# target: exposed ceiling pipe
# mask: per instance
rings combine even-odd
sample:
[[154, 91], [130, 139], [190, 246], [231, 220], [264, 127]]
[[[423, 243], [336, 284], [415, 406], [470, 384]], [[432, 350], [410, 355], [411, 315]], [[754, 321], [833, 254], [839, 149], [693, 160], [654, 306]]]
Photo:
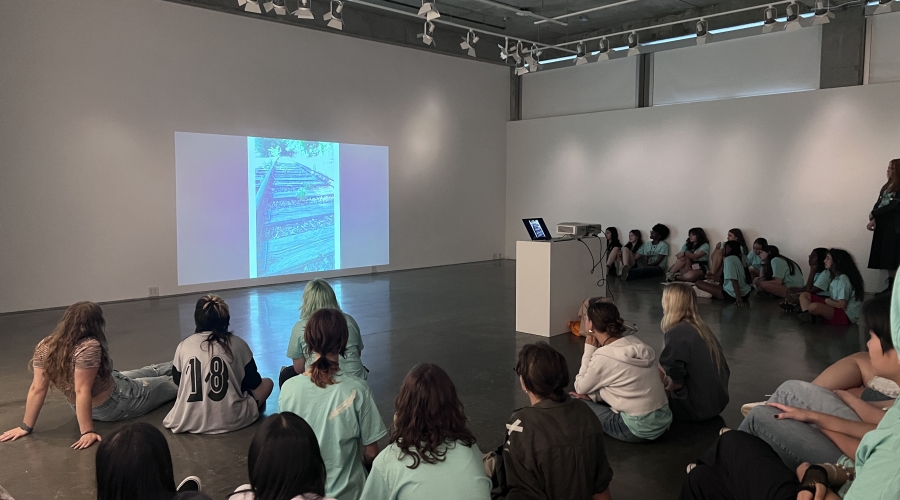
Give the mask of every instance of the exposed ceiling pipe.
[[528, 16], [536, 18], [540, 20], [540, 22], [549, 22], [567, 27], [567, 23], [560, 21], [556, 18], [549, 18], [535, 13], [529, 10], [517, 7], [494, 0], [474, 0], [476, 1], [502, 9], [508, 10], [516, 13], [516, 15], [523, 16]]
[[601, 10], [624, 5], [638, 1], [639, 0], [624, 0], [624, 1], [597, 7], [587, 9], [554, 17], [550, 19], [542, 19], [537, 21], [533, 24], [540, 24], [556, 20], [565, 19], [569, 17], [577, 16]]
[[563, 47], [592, 41], [607, 38], [643, 31], [670, 26], [693, 22], [703, 19], [707, 19], [754, 10], [762, 10], [775, 5], [786, 4], [795, 2], [797, 0], [781, 0], [757, 6], [738, 9], [686, 19], [633, 29], [576, 40], [559, 44], [553, 47], [559, 49]]
[[[509, 37], [509, 35], [501, 34], [448, 21], [442, 18], [437, 18], [431, 22], [459, 28], [465, 30], [471, 30], [475, 32], [500, 38], [508, 38], [532, 44], [542, 48], [558, 50], [566, 53], [575, 54], [574, 50], [516, 37]], [[417, 13], [409, 12], [368, 2], [364, 0], [343, 0], [347, 3], [357, 4], [372, 8], [410, 17], [418, 18]]]

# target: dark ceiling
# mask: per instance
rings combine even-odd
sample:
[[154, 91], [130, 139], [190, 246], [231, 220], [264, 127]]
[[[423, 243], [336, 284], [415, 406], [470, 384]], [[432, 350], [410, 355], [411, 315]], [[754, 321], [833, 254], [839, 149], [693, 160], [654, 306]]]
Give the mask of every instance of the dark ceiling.
[[[497, 36], [480, 33], [481, 41], [476, 46], [477, 59], [503, 64], [497, 45], [505, 37], [555, 45], [594, 36], [614, 33], [749, 7], [762, 6], [757, 10], [717, 17], [709, 20], [710, 29], [761, 20], [766, 3], [758, 0], [637, 0], [560, 20], [565, 25], [549, 22], [535, 23], [541, 19], [528, 13], [550, 18], [612, 4], [619, 4], [624, 0], [435, 0], [442, 17], [435, 23], [435, 47], [426, 47], [417, 35], [423, 32], [424, 20], [392, 11], [415, 14], [421, 5], [421, 0], [364, 0], [365, 2], [394, 10], [383, 10], [349, 0], [344, 0], [344, 34], [376, 41], [410, 46], [464, 57], [464, 51], [458, 48], [468, 26]], [[328, 30], [322, 17], [329, 9], [329, 0], [308, 0], [316, 19], [301, 20], [288, 14], [297, 8], [300, 0], [278, 0], [285, 2], [288, 15], [278, 15], [274, 12], [248, 13], [234, 0], [168, 0], [173, 2], [204, 7], [244, 15], [260, 17], [313, 29]], [[641, 32], [641, 42], [691, 33], [692, 23], [685, 22]], [[545, 51], [543, 59], [561, 56], [567, 53], [550, 49]], [[622, 40], [611, 40], [614, 45]], [[783, 14], [783, 4], [778, 11]]]

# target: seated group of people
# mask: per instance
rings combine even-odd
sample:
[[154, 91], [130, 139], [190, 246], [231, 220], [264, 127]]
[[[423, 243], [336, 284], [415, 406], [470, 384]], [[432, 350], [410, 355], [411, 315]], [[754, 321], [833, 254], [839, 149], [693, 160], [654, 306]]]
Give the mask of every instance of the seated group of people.
[[691, 228], [674, 264], [667, 268], [669, 248], [665, 240], [670, 231], [664, 224], [656, 224], [650, 231], [651, 242], [643, 242], [639, 230], [630, 230], [627, 243], [621, 244], [616, 227], [607, 228], [605, 235], [608, 243], [605, 257], [609, 275], [617, 275], [628, 280], [665, 275], [667, 282], [692, 283], [698, 296], [732, 301], [737, 305], [744, 305], [755, 287], [760, 297], [777, 297], [783, 299], [781, 306], [787, 312], [798, 313], [801, 321], [814, 323], [819, 321], [835, 325], [847, 325], [858, 322], [860, 308], [865, 294], [863, 278], [853, 258], [847, 251], [837, 248], [815, 248], [809, 256], [810, 275], [805, 281], [802, 270], [796, 262], [781, 254], [777, 246], [769, 244], [765, 238], [757, 238], [751, 247], [747, 243], [741, 230], [736, 227], [728, 231], [726, 241], [718, 243], [713, 250], [703, 228]]

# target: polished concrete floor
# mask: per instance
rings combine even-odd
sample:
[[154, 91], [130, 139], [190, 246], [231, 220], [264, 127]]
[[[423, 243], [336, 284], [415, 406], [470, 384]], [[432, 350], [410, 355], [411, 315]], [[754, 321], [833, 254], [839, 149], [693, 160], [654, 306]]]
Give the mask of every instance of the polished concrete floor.
[[[418, 362], [436, 363], [446, 369], [456, 383], [481, 450], [490, 450], [502, 442], [509, 413], [528, 403], [513, 372], [518, 347], [543, 339], [515, 332], [515, 261], [496, 261], [331, 280], [344, 309], [356, 318], [364, 336], [363, 362], [371, 369], [369, 381], [383, 419], [390, 425], [395, 395], [406, 372]], [[810, 380], [827, 365], [861, 348], [859, 328], [804, 325], [780, 311], [774, 301], [753, 299], [747, 308], [701, 298], [701, 313], [720, 339], [731, 369], [731, 403], [719, 419], [700, 424], [675, 423], [666, 435], [653, 444], [637, 445], [606, 439], [606, 451], [615, 473], [611, 488], [614, 499], [676, 499], [687, 465], [715, 440], [719, 427], [739, 425], [741, 403], [761, 400], [786, 379]], [[0, 444], [0, 483], [18, 500], [63, 498], [76, 500], [94, 498], [94, 447], [84, 452], [68, 448], [79, 436], [74, 414], [59, 394], [50, 393], [33, 434], [17, 442]], [[171, 359], [178, 341], [193, 331], [193, 306], [197, 296], [181, 296], [104, 305], [111, 352], [117, 369], [127, 369]], [[297, 319], [303, 283], [221, 292], [231, 308], [233, 330], [250, 344], [262, 373], [277, 380], [278, 368], [287, 362], [284, 354], [292, 326]], [[247, 481], [246, 454], [257, 424], [237, 432], [215, 436], [175, 435], [164, 429], [172, 452], [177, 477], [196, 474], [204, 480], [204, 490], [216, 499], [224, 499], [235, 487]], [[63, 310], [0, 315], [0, 332], [3, 342], [0, 361], [0, 427], [4, 430], [20, 425], [30, 378], [27, 366], [36, 343], [53, 329]], [[654, 280], [622, 283], [613, 279], [610, 288], [626, 319], [639, 325], [638, 335], [653, 346], [661, 346], [661, 285]], [[584, 340], [568, 334], [551, 338], [550, 343], [566, 355], [575, 378]], [[160, 426], [170, 404], [139, 419]], [[125, 424], [95, 424], [101, 435]], [[268, 404], [269, 413], [277, 411], [277, 387]]]

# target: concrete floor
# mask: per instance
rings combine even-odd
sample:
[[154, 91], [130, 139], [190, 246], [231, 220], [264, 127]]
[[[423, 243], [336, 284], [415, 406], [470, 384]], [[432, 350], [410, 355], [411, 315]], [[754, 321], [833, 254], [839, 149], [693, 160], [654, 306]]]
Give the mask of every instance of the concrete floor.
[[[489, 450], [501, 444], [510, 412], [528, 403], [512, 370], [520, 346], [543, 339], [514, 332], [515, 300], [515, 261], [496, 261], [331, 280], [345, 311], [356, 317], [364, 336], [363, 362], [371, 369], [369, 381], [385, 424], [390, 425], [394, 399], [405, 374], [417, 362], [435, 362], [447, 370], [456, 384], [481, 450]], [[700, 424], [675, 423], [666, 435], [653, 444], [637, 445], [606, 439], [606, 451], [615, 473], [611, 488], [614, 499], [675, 499], [683, 481], [685, 466], [710, 445], [723, 425], [735, 427], [741, 422], [740, 404], [760, 400], [786, 379], [810, 380], [829, 364], [861, 348], [859, 328], [804, 325], [780, 311], [774, 301], [752, 299], [749, 307], [740, 308], [701, 298], [701, 314], [720, 339], [731, 369], [731, 403], [720, 419]], [[0, 444], [0, 483], [18, 500], [63, 498], [76, 500], [94, 498], [94, 447], [84, 452], [68, 449], [79, 435], [75, 416], [62, 397], [50, 392], [34, 434], [16, 442]], [[117, 369], [129, 369], [171, 359], [179, 340], [193, 332], [193, 306], [197, 296], [181, 296], [104, 305], [111, 352]], [[232, 310], [232, 329], [251, 345], [262, 375], [277, 379], [292, 326], [296, 321], [304, 283], [298, 283], [221, 292]], [[247, 480], [246, 454], [257, 425], [220, 436], [174, 435], [164, 429], [174, 458], [176, 478], [198, 474], [211, 497], [221, 499]], [[0, 368], [0, 430], [20, 425], [31, 376], [26, 368], [36, 344], [53, 329], [63, 310], [0, 315], [3, 346]], [[654, 280], [624, 283], [613, 280], [610, 288], [626, 320], [639, 326], [638, 335], [650, 344], [661, 346], [661, 285]], [[551, 338], [550, 343], [568, 357], [573, 379], [579, 365], [583, 340], [569, 334]], [[160, 426], [170, 404], [139, 419]], [[95, 424], [101, 435], [125, 424]], [[278, 388], [268, 401], [269, 413], [277, 411]]]

